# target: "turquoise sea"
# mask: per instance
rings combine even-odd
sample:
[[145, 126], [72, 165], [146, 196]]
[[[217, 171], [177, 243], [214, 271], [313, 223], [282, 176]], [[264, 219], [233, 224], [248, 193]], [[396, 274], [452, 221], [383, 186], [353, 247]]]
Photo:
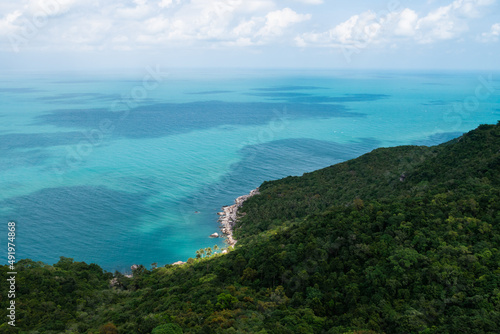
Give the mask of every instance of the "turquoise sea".
[[[17, 224], [17, 257], [53, 263], [61, 256], [71, 257], [78, 261], [95, 262], [107, 270], [127, 271], [132, 264], [165, 264], [194, 257], [196, 250], [217, 244], [223, 247], [224, 239], [208, 239], [209, 234], [218, 231], [217, 213], [223, 205], [232, 204], [235, 197], [246, 194], [264, 181], [308, 172], [359, 156], [378, 147], [413, 144], [434, 145], [451, 139], [484, 123], [496, 123], [500, 118], [500, 73], [440, 72], [297, 70], [189, 70], [163, 69], [152, 66], [135, 71], [116, 72], [2, 73], [0, 79], [0, 220], [4, 224], [7, 239], [7, 221], [14, 220]], [[6, 263], [6, 252], [2, 252], [2, 262]]]

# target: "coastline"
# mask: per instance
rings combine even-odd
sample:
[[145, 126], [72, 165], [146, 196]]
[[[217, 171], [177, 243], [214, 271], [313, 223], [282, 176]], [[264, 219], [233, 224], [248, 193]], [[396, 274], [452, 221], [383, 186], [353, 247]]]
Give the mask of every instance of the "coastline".
[[256, 195], [260, 194], [259, 188], [252, 190], [248, 195], [244, 195], [235, 199], [235, 204], [228, 206], [222, 206], [223, 211], [216, 214], [220, 215], [219, 221], [221, 225], [221, 230], [222, 234], [226, 237], [226, 242], [229, 247], [233, 246], [238, 242], [233, 237], [233, 229], [237, 221], [237, 216], [239, 208], [241, 207], [246, 200]]
[[[238, 210], [243, 204], [246, 200], [256, 195], [260, 194], [258, 187], [246, 195], [241, 196], [235, 199], [235, 204], [228, 206], [222, 206], [222, 212], [218, 212], [219, 218], [218, 220], [221, 225], [220, 229], [223, 234], [220, 236], [216, 233], [213, 234], [209, 237], [221, 237], [224, 236], [228, 245], [228, 248], [233, 246], [238, 242], [233, 237], [233, 229], [237, 221]], [[187, 263], [183, 261], [177, 261], [177, 262], [170, 264], [175, 266]], [[223, 250], [222, 254], [227, 253], [227, 250]], [[133, 271], [135, 265], [131, 267]], [[213, 235], [217, 234], [217, 236]]]

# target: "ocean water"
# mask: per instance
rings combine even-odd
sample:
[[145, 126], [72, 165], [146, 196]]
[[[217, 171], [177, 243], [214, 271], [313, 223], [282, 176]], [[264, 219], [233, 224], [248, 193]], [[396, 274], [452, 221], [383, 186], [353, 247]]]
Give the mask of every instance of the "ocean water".
[[[165, 264], [194, 257], [196, 250], [215, 245], [224, 246], [224, 240], [207, 238], [211, 233], [218, 232], [217, 213], [223, 205], [232, 204], [235, 198], [252, 190], [264, 181], [308, 172], [359, 156], [376, 148], [407, 144], [434, 145], [451, 139], [484, 123], [496, 123], [500, 118], [500, 73], [488, 73], [359, 71], [183, 70], [166, 70], [149, 67], [140, 70], [116, 73], [1, 73], [0, 81], [0, 222], [17, 221], [17, 258], [27, 258], [53, 264], [62, 256], [100, 265], [107, 270], [127, 271], [132, 264]], [[3, 251], [2, 262], [8, 261]]]

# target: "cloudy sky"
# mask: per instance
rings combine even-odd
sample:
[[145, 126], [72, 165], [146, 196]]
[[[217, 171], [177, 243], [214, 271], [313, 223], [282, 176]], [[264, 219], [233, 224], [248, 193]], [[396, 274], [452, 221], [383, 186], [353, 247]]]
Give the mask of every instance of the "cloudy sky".
[[0, 61], [2, 69], [111, 68], [142, 67], [146, 64], [156, 63], [166, 66], [193, 67], [296, 67], [351, 68], [500, 69], [500, 0], [430, 0], [418, 1], [392, 0], [355, 0], [349, 1], [329, 0], [57, 0], [18, 0], [0, 2]]

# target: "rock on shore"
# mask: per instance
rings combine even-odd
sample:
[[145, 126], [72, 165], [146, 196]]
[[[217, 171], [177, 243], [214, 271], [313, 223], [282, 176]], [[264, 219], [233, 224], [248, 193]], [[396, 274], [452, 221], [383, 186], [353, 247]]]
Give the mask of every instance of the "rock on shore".
[[221, 229], [222, 233], [227, 237], [226, 241], [230, 247], [231, 246], [235, 245], [237, 241], [233, 239], [233, 228], [237, 220], [237, 216], [238, 210], [246, 200], [253, 196], [260, 194], [259, 192], [259, 188], [258, 188], [251, 191], [248, 195], [244, 195], [239, 197], [235, 200], [235, 204], [230, 206], [226, 206], [222, 207], [223, 211], [218, 213], [220, 217], [219, 220], [221, 224]]
[[177, 265], [181, 265], [187, 263], [182, 261], [178, 261], [171, 264], [175, 266]]

